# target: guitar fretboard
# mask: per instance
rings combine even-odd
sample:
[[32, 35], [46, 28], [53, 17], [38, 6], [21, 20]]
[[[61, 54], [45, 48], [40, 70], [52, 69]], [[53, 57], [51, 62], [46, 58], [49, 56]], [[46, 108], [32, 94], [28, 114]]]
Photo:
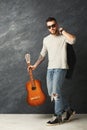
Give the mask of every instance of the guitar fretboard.
[[29, 72], [30, 78], [32, 85], [33, 90], [35, 87], [36, 89], [35, 84], [34, 77], [33, 76], [32, 69], [30, 67]]

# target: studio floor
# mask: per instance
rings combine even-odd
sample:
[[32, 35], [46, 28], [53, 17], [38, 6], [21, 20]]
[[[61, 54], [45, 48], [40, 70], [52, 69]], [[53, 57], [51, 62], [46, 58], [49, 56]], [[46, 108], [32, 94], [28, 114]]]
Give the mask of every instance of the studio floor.
[[51, 117], [53, 115], [45, 114], [0, 114], [0, 130], [54, 130], [52, 129], [59, 130], [87, 130], [87, 114], [78, 114], [74, 115], [74, 116], [71, 120], [70, 122], [64, 123], [60, 125], [51, 126], [47, 126], [46, 123]]

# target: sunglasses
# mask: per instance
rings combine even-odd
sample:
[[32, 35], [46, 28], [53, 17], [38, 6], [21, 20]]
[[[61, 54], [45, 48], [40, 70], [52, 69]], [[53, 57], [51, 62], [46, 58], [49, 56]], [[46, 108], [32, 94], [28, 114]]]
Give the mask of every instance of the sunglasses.
[[56, 24], [52, 24], [52, 25], [46, 27], [49, 29], [51, 29], [51, 27], [54, 28], [56, 27]]

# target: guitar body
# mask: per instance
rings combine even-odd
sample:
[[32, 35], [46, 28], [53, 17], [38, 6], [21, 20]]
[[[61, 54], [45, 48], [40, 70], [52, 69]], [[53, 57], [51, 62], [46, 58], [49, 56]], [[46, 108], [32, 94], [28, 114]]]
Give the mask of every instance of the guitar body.
[[[40, 105], [44, 103], [46, 99], [46, 96], [42, 90], [41, 83], [39, 80], [35, 80], [33, 76], [32, 70], [30, 67], [29, 72], [30, 80], [26, 83], [27, 97], [27, 103], [32, 106], [36, 106]], [[25, 57], [27, 65], [30, 65], [30, 54], [26, 54]]]
[[26, 84], [27, 96], [27, 103], [32, 106], [36, 106], [40, 105], [44, 103], [46, 99], [46, 95], [44, 93], [41, 88], [41, 82], [38, 80], [34, 80], [34, 86], [32, 86], [32, 82], [30, 81], [29, 80]]

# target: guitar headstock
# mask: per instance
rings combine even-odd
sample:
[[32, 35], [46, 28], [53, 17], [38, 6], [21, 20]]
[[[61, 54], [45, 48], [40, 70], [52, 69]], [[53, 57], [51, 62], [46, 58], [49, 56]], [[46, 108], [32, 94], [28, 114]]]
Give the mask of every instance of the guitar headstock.
[[27, 64], [30, 64], [30, 54], [26, 53], [28, 54], [25, 54], [25, 59]]

